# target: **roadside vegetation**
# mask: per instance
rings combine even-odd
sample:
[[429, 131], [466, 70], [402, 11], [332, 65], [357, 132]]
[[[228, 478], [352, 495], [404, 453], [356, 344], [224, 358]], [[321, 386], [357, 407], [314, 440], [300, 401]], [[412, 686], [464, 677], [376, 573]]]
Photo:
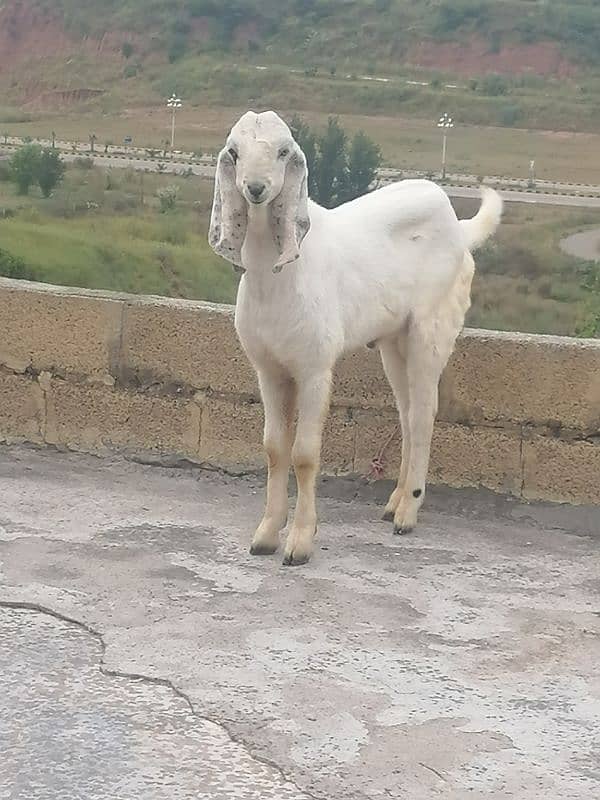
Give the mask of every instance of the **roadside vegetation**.
[[[0, 163], [0, 275], [76, 286], [234, 303], [237, 280], [231, 268], [212, 253], [206, 239], [212, 196], [212, 182], [189, 176], [136, 172], [130, 169], [108, 169], [96, 167], [91, 158], [81, 158], [70, 166], [47, 198], [32, 181], [27, 195], [20, 193], [12, 164]], [[560, 239], [573, 232], [599, 227], [599, 215], [589, 210], [509, 204], [498, 236], [477, 255], [477, 271], [473, 289], [473, 305], [467, 323], [472, 326], [529, 332], [600, 336], [600, 283], [598, 265], [571, 258], [559, 249]], [[330, 207], [352, 196], [377, 164], [378, 150], [364, 134], [349, 138], [338, 120], [333, 119], [325, 126], [312, 128], [300, 119], [294, 122], [313, 165], [313, 184]], [[455, 201], [459, 216], [470, 216], [476, 211], [477, 201]], [[336, 157], [325, 161], [319, 172], [319, 153]], [[328, 168], [331, 163], [338, 165], [333, 172]]]

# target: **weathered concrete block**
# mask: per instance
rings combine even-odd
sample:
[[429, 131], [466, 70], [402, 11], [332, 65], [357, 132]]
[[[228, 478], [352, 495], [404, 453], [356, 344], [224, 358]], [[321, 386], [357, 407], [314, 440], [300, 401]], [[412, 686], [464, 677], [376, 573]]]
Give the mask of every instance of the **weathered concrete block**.
[[328, 474], [351, 474], [354, 469], [354, 458], [356, 427], [352, 412], [347, 409], [332, 408], [324, 425], [321, 459], [321, 470]]
[[7, 284], [0, 283], [0, 363], [15, 371], [23, 371], [28, 367], [38, 370], [52, 370], [62, 374], [74, 373], [95, 381], [112, 383], [111, 374], [117, 361], [120, 342], [123, 303], [118, 300], [90, 296], [79, 293], [57, 293], [37, 290], [37, 285], [12, 281]]
[[[570, 441], [533, 434], [524, 440], [523, 447], [524, 477], [523, 494], [527, 499], [539, 499], [580, 504], [600, 504], [600, 442]], [[597, 526], [600, 528], [600, 512]]]
[[10, 443], [24, 441], [42, 444], [45, 419], [45, 404], [42, 391], [37, 382], [28, 376], [11, 374], [0, 370], [0, 441]]
[[365, 476], [369, 475], [374, 460], [385, 447], [382, 459], [383, 471], [381, 477], [386, 479], [397, 480], [401, 458], [401, 435], [398, 414], [394, 411], [384, 411], [370, 410], [355, 412], [355, 448], [354, 471], [359, 474]]
[[[253, 469], [266, 467], [266, 458], [263, 448], [264, 411], [261, 403], [233, 400], [221, 397], [207, 396], [201, 401], [203, 409], [200, 455], [203, 460], [218, 466]], [[325, 422], [321, 463], [323, 471], [332, 474], [350, 473], [353, 469], [355, 425], [348, 411], [344, 409], [333, 409]]]
[[470, 330], [460, 337], [456, 350], [442, 379], [439, 418], [445, 421], [479, 424], [484, 421], [530, 422], [535, 424], [577, 428], [590, 432], [600, 430], [600, 341]]
[[180, 301], [146, 301], [128, 305], [125, 312], [121, 366], [125, 376], [132, 373], [143, 383], [180, 383], [199, 389], [210, 388], [218, 392], [233, 393], [258, 398], [258, 388], [254, 373], [238, 341], [233, 324], [233, 311], [230, 307]]
[[200, 459], [218, 466], [227, 467], [260, 468], [267, 466], [262, 447], [263, 427], [263, 408], [259, 403], [208, 396], [202, 402], [202, 417], [200, 447]]
[[364, 348], [341, 359], [335, 370], [332, 397], [332, 401], [335, 405], [356, 408], [396, 408], [393, 395], [384, 373], [378, 351]]
[[482, 486], [503, 493], [520, 494], [522, 481], [521, 450], [520, 430], [511, 431], [493, 428], [469, 428], [464, 426], [438, 422], [435, 428], [432, 443], [429, 479], [431, 483], [443, 483], [457, 488]]
[[175, 454], [198, 461], [200, 429], [200, 407], [192, 400], [128, 392], [108, 387], [93, 386], [47, 378], [47, 409], [46, 442], [88, 452], [99, 452], [113, 448]]
[[[443, 483], [457, 487], [482, 486], [499, 491], [518, 494], [521, 486], [520, 441], [519, 432], [490, 428], [469, 428], [437, 421], [434, 431], [428, 480], [433, 483]], [[384, 471], [382, 477], [394, 480], [398, 477], [401, 459], [401, 436], [396, 415], [392, 412], [362, 412], [357, 415], [355, 469], [359, 474], [368, 475], [373, 461], [387, 442], [383, 460]]]

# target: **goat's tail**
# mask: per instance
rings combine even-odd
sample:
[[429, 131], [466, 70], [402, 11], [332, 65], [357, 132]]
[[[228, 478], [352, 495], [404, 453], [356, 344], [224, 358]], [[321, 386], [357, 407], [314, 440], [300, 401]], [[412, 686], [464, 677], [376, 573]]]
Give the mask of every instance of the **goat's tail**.
[[500, 223], [503, 207], [503, 201], [500, 195], [493, 189], [489, 187], [482, 187], [482, 203], [478, 212], [473, 218], [465, 220], [461, 220], [460, 223], [464, 231], [468, 250], [472, 252], [481, 246], [495, 231]]

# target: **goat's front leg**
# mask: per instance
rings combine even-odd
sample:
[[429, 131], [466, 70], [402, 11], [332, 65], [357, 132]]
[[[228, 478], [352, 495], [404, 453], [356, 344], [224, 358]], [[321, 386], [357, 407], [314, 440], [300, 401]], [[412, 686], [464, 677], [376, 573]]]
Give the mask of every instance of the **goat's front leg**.
[[298, 420], [295, 440], [292, 451], [292, 460], [297, 482], [297, 501], [293, 524], [287, 539], [283, 563], [287, 565], [299, 565], [307, 562], [312, 554], [313, 542], [317, 527], [315, 487], [319, 467], [323, 426], [328, 408], [332, 376], [330, 369], [303, 379], [298, 389]]
[[269, 369], [259, 369], [258, 375], [265, 416], [264, 443], [268, 465], [267, 496], [264, 516], [255, 533], [250, 552], [254, 555], [265, 555], [274, 553], [279, 547], [279, 532], [286, 526], [288, 510], [288, 483], [293, 433], [293, 422], [295, 407], [295, 387], [291, 377], [274, 367]]

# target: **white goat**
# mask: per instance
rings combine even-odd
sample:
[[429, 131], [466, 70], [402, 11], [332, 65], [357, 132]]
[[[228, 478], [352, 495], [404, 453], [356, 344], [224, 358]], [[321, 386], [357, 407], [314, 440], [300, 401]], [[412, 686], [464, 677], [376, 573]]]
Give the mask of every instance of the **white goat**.
[[474, 219], [459, 221], [443, 189], [425, 180], [406, 180], [380, 189], [330, 211], [308, 200], [306, 159], [287, 126], [275, 112], [245, 113], [233, 128], [219, 156], [209, 237], [212, 248], [243, 271], [237, 298], [235, 326], [244, 349], [257, 372], [265, 413], [264, 443], [268, 461], [266, 510], [250, 547], [254, 555], [276, 552], [280, 533], [287, 523], [289, 467], [294, 466], [298, 491], [295, 515], [285, 548], [284, 564], [303, 564], [310, 558], [317, 525], [315, 486], [319, 465], [323, 423], [327, 413], [334, 365], [342, 354], [375, 342], [396, 399], [402, 427], [402, 460], [398, 483], [387, 504], [384, 517], [394, 521], [394, 533], [406, 533], [414, 527], [424, 495], [440, 377], [468, 311], [474, 264], [471, 254], [498, 227], [502, 209], [501, 197], [491, 189], [484, 190], [482, 206]]

